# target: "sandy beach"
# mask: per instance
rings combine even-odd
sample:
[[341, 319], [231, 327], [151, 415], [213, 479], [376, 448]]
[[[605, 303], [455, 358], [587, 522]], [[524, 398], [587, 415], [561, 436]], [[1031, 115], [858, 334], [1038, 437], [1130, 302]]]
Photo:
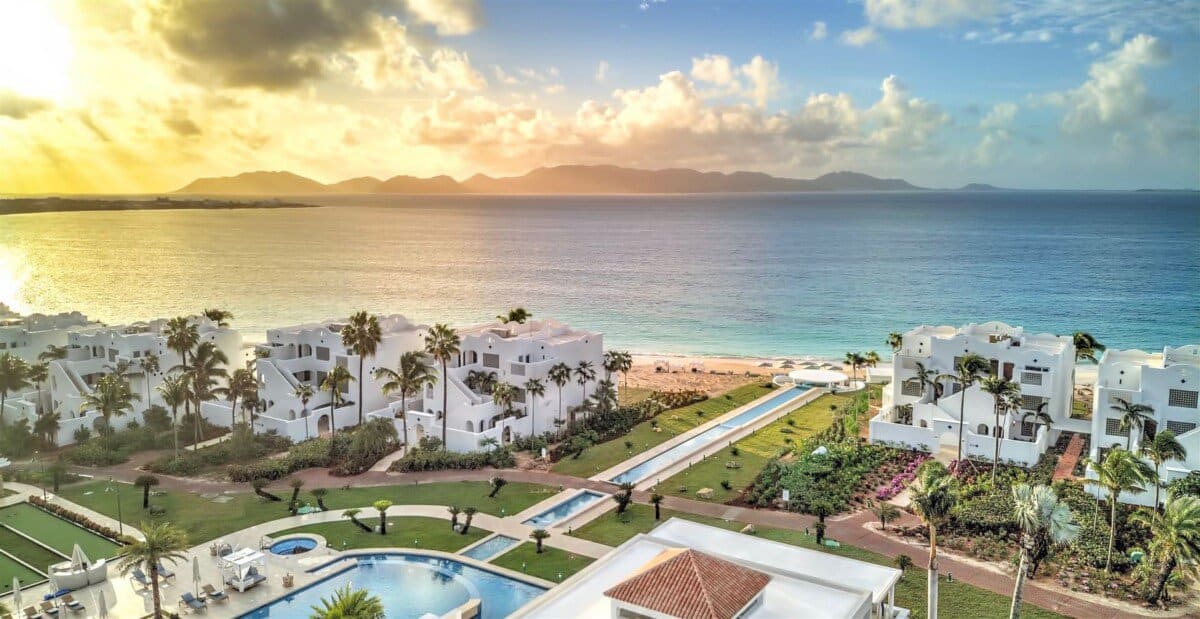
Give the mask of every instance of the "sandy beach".
[[780, 367], [788, 360], [797, 365], [806, 362], [835, 364], [837, 368], [849, 372], [838, 360], [814, 357], [790, 358], [695, 356], [633, 353], [634, 365], [628, 376], [628, 386], [664, 391], [673, 390], [698, 390], [714, 395], [743, 384], [757, 376], [768, 377], [778, 373], [787, 373], [789, 368]]

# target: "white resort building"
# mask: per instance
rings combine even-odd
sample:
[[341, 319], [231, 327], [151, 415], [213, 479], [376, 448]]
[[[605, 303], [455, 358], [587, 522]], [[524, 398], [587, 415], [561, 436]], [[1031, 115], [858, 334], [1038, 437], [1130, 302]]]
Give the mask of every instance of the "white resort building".
[[[964, 456], [991, 460], [995, 447], [994, 436], [1001, 437], [999, 460], [1032, 467], [1063, 429], [1088, 433], [1089, 422], [1069, 419], [1073, 394], [1075, 352], [1072, 337], [1046, 334], [1026, 334], [1023, 329], [998, 322], [960, 327], [919, 327], [904, 334], [900, 349], [894, 354], [891, 383], [884, 385], [881, 411], [870, 423], [870, 441], [932, 452], [947, 450], [957, 453], [961, 406], [965, 425], [962, 429]], [[1021, 394], [1018, 410], [1002, 410], [998, 426], [994, 413], [995, 399], [976, 383], [960, 394], [958, 384], [947, 378], [937, 379], [940, 374], [954, 374], [958, 359], [967, 354], [978, 354], [990, 362], [992, 373], [1018, 383]], [[1054, 421], [1049, 428], [1037, 422], [1036, 412], [1041, 408]]]
[[[1171, 430], [1187, 452], [1186, 460], [1169, 460], [1160, 469], [1161, 480], [1164, 485], [1200, 469], [1200, 345], [1189, 345], [1176, 348], [1167, 347], [1160, 353], [1149, 353], [1138, 350], [1107, 350], [1100, 359], [1093, 406], [1091, 458], [1098, 461], [1108, 449], [1118, 446], [1140, 453], [1142, 445], [1157, 433], [1166, 430]], [[1122, 429], [1119, 400], [1152, 408], [1151, 418], [1141, 433], [1135, 428]], [[1153, 488], [1142, 493], [1121, 495], [1120, 501], [1148, 506], [1154, 502]]]
[[0, 354], [10, 353], [29, 363], [39, 362], [39, 356], [53, 346], [66, 346], [69, 333], [83, 329], [100, 326], [99, 323], [90, 322], [85, 315], [78, 312], [62, 313], [54, 315], [34, 314], [22, 316], [13, 313], [0, 303]]
[[647, 534], [638, 534], [521, 609], [512, 616], [524, 619], [559, 619], [567, 616], [579, 619], [789, 619], [798, 617], [838, 619], [903, 619], [910, 612], [894, 606], [895, 587], [902, 573], [897, 569], [802, 548], [673, 517]]
[[[167, 318], [112, 327], [96, 327], [68, 333], [66, 358], [49, 362], [51, 409], [60, 415], [60, 428], [57, 442], [61, 445], [75, 442], [74, 435], [79, 428], [95, 429], [99, 412], [81, 409], [84, 397], [100, 377], [113, 371], [122, 362], [127, 364], [131, 391], [142, 398], [135, 402], [133, 413], [111, 419], [112, 426], [120, 430], [135, 420], [141, 421], [143, 413], [152, 405], [165, 406], [157, 388], [174, 367], [181, 363], [180, 355], [168, 347], [165, 333]], [[212, 342], [229, 358], [231, 367], [240, 361], [242, 337], [236, 330], [221, 326], [202, 316], [191, 316], [188, 320], [197, 325], [201, 342]], [[148, 373], [142, 369], [142, 362], [150, 355], [158, 357], [158, 370]]]

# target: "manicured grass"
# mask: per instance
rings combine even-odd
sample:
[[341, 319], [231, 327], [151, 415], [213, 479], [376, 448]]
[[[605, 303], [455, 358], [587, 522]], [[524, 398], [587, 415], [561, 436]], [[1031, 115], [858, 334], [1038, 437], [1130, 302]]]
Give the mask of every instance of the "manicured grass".
[[537, 554], [535, 543], [525, 542], [492, 560], [491, 563], [496, 565], [527, 574], [552, 582], [561, 582], [593, 562], [592, 558], [543, 545], [543, 553]]
[[16, 533], [11, 529], [5, 526], [0, 526], [0, 549], [14, 557], [42, 571], [47, 571], [50, 565], [64, 561], [63, 557], [43, 547]]
[[[835, 407], [842, 411], [853, 402], [855, 396], [826, 394], [784, 416], [734, 444], [739, 454], [734, 457], [732, 448], [724, 449], [659, 484], [657, 488], [658, 493], [694, 498], [701, 488], [713, 489], [712, 501], [722, 503], [729, 502], [754, 481], [760, 472], [781, 449], [789, 446], [788, 438], [796, 445], [803, 439], [823, 431], [831, 425]], [[729, 462], [738, 462], [742, 467], [734, 469], [725, 467]], [[728, 490], [721, 485], [722, 480], [731, 484]], [[788, 425], [790, 419], [794, 425]]]
[[[982, 619], [1007, 617], [1010, 598], [960, 582], [947, 582], [943, 579], [939, 588], [939, 617], [958, 619]], [[618, 518], [614, 512], [605, 514], [573, 532], [573, 536], [616, 547], [639, 533], [648, 532], [660, 523], [654, 521], [652, 505], [634, 504], [627, 511], [628, 517]], [[758, 537], [877, 564], [894, 566], [894, 560], [870, 551], [847, 545], [835, 548], [816, 545], [814, 537], [803, 532], [786, 529], [759, 528], [756, 533]], [[912, 617], [925, 617], [926, 597], [926, 571], [919, 568], [912, 568], [901, 580], [896, 589], [896, 605], [912, 610]], [[687, 514], [663, 509], [662, 521], [676, 517], [731, 530], [739, 530], [745, 527], [743, 523]], [[1044, 619], [1062, 617], [1058, 614], [1027, 604], [1023, 604], [1022, 616]], [[920, 566], [926, 558], [924, 553], [915, 552], [909, 556]]]
[[[449, 518], [439, 519], [424, 517], [388, 517], [388, 534], [366, 533], [347, 519], [343, 521], [313, 524], [284, 530], [271, 534], [272, 538], [299, 533], [309, 533], [324, 536], [330, 548], [338, 550], [385, 547], [414, 548], [451, 552], [455, 552], [487, 536], [491, 532], [472, 525], [465, 536], [451, 529]], [[373, 528], [378, 526], [378, 518], [359, 517], [360, 521]]]
[[[343, 489], [331, 489], [325, 499], [326, 506], [332, 511], [369, 507], [374, 501], [385, 498], [398, 505], [416, 504], [474, 506], [481, 512], [496, 515], [512, 515], [558, 492], [557, 488], [517, 482], [506, 485], [495, 498], [487, 498], [491, 486], [486, 482], [448, 482], [415, 485], [411, 484]], [[227, 495], [231, 500], [225, 503], [218, 503], [191, 493], [168, 491], [165, 495], [152, 497], [151, 503], [167, 509], [163, 518], [186, 530], [191, 544], [199, 544], [247, 527], [288, 516], [287, 503], [291, 490], [282, 482], [269, 490], [282, 498], [281, 502], [267, 502], [250, 492]], [[115, 518], [117, 514], [115, 493], [104, 493], [106, 482], [93, 482], [62, 488], [60, 494], [66, 499]], [[120, 495], [124, 521], [133, 525], [152, 518], [141, 507], [141, 493], [132, 486], [122, 485]], [[316, 504], [309, 492], [301, 491], [301, 501]]]
[[[553, 472], [583, 477], [589, 477], [713, 419], [768, 393], [774, 388], [764, 387], [762, 380], [734, 389], [726, 393], [695, 404], [661, 413], [655, 419], [662, 432], [655, 432], [650, 420], [639, 424], [624, 436], [590, 447], [578, 458], [565, 457], [553, 466]], [[632, 448], [625, 447], [627, 440], [633, 444]]]
[[[0, 554], [0, 596], [11, 592], [13, 579], [18, 578], [22, 587], [37, 582], [45, 581], [46, 577], [27, 568], [4, 554]], [[9, 609], [15, 613], [21, 609]], [[11, 599], [5, 601], [11, 605]]]
[[21, 503], [0, 509], [0, 523], [17, 530], [68, 556], [72, 553], [74, 545], [78, 544], [87, 556], [92, 559], [115, 557], [119, 552], [119, 545], [89, 531], [27, 503]]
[[620, 387], [618, 396], [619, 404], [623, 406], [627, 406], [632, 405], [644, 400], [652, 394], [655, 390], [644, 387]]

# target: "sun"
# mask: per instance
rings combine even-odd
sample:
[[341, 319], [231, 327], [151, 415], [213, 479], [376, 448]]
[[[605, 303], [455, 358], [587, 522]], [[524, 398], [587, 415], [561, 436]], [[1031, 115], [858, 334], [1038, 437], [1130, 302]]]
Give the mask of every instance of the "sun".
[[0, 0], [0, 91], [9, 90], [24, 96], [57, 100], [64, 98], [70, 90], [69, 70], [73, 52], [73, 47], [68, 29], [56, 16], [48, 3], [37, 0]]

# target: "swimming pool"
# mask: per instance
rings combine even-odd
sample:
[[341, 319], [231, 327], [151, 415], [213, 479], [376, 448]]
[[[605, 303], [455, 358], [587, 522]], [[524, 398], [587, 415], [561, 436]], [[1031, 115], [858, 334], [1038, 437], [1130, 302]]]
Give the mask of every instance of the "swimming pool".
[[729, 419], [614, 477], [610, 481], [617, 483], [637, 483], [657, 472], [678, 462], [707, 444], [732, 431], [744, 426], [776, 409], [788, 401], [808, 392], [813, 387], [806, 385], [785, 388], [781, 392]]
[[461, 553], [463, 555], [476, 560], [485, 561], [490, 558], [497, 555], [506, 550], [519, 543], [519, 540], [509, 537], [501, 535], [494, 535], [494, 536], [471, 548]]
[[349, 564], [349, 568], [239, 617], [243, 619], [284, 618], [310, 616], [312, 606], [320, 605], [322, 599], [330, 596], [340, 587], [350, 585], [356, 589], [365, 589], [382, 599], [387, 619], [417, 619], [428, 613], [439, 615], [446, 613], [473, 598], [481, 599], [482, 619], [502, 619], [544, 592], [543, 588], [450, 559], [416, 554], [388, 553], [346, 557], [316, 568], [320, 569], [341, 563]]
[[544, 528], [573, 516], [597, 501], [604, 499], [605, 495], [590, 490], [586, 490], [524, 521], [523, 524], [540, 528]]
[[318, 541], [310, 537], [296, 537], [278, 541], [272, 544], [269, 548], [270, 552], [277, 555], [293, 555], [306, 553], [314, 549], [318, 546]]

